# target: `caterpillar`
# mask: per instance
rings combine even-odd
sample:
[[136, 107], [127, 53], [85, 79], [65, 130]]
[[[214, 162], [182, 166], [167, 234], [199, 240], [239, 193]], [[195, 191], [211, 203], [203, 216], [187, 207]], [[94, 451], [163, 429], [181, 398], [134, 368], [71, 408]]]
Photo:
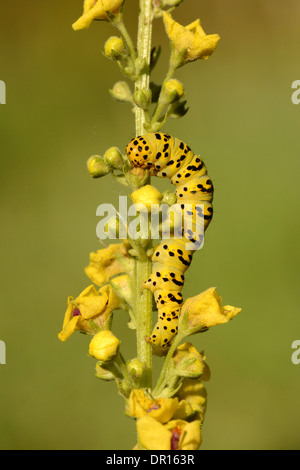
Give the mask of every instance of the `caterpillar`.
[[[212, 201], [213, 197], [213, 184], [207, 173], [206, 167], [201, 158], [193, 153], [189, 146], [180, 140], [164, 133], [150, 133], [145, 135], [133, 138], [126, 147], [126, 153], [132, 165], [147, 169], [151, 175], [170, 178], [170, 182], [176, 187], [176, 199], [183, 213], [185, 206], [189, 209], [187, 213], [193, 223], [196, 219], [196, 215], [201, 217], [204, 224], [204, 230], [208, 227], [213, 215]], [[158, 311], [158, 320], [150, 337], [146, 337], [146, 341], [153, 344], [154, 350], [161, 351], [167, 350], [178, 330], [178, 318], [183, 302], [182, 290], [184, 283], [184, 274], [190, 265], [195, 251], [203, 241], [203, 234], [194, 236], [192, 231], [182, 228], [181, 238], [172, 238], [164, 240], [156, 246], [152, 257], [153, 269], [150, 278], [143, 283], [143, 287], [152, 290]], [[186, 247], [194, 243], [192, 251]]]

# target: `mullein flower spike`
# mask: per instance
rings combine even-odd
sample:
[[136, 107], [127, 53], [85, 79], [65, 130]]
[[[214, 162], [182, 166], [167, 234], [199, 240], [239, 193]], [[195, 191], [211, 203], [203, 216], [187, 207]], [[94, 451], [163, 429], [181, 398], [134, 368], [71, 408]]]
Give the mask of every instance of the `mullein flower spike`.
[[107, 12], [114, 14], [118, 13], [124, 1], [125, 0], [84, 0], [83, 14], [72, 26], [74, 30], [80, 30], [89, 28], [90, 24], [95, 20], [99, 20], [100, 19], [104, 20], [108, 20]]

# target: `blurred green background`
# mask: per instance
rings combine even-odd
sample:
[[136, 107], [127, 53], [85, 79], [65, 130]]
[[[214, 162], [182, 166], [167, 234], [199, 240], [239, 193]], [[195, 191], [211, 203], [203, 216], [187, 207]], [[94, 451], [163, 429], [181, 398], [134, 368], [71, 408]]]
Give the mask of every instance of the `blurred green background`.
[[[112, 383], [104, 383], [94, 377], [95, 361], [87, 356], [89, 337], [76, 334], [63, 344], [56, 337], [62, 325], [68, 295], [77, 295], [90, 283], [83, 271], [89, 260], [89, 252], [100, 248], [96, 235], [96, 207], [105, 201], [117, 205], [120, 187], [109, 178], [93, 181], [86, 172], [86, 159], [93, 154], [101, 154], [113, 144], [123, 149], [134, 134], [134, 118], [129, 106], [113, 101], [107, 91], [120, 77], [117, 67], [101, 54], [105, 40], [116, 32], [107, 24], [95, 22], [88, 31], [72, 32], [71, 25], [81, 14], [82, 0], [0, 1], [0, 22], [1, 78], [7, 85], [7, 104], [0, 106], [0, 140], [1, 294], [0, 339], [6, 342], [8, 364], [0, 366], [0, 449], [131, 449], [136, 442], [134, 422], [125, 416], [123, 402]], [[208, 409], [203, 430], [203, 449], [300, 449], [300, 367], [291, 362], [292, 342], [300, 338], [298, 279], [299, 253], [299, 141], [300, 107], [291, 103], [292, 82], [300, 78], [299, 48], [300, 44], [300, 5], [298, 0], [225, 0], [185, 0], [173, 16], [184, 25], [200, 17], [206, 33], [220, 33], [221, 39], [217, 51], [208, 61], [199, 61], [181, 68], [175, 76], [185, 83], [190, 111], [182, 120], [168, 122], [164, 130], [187, 142], [193, 150], [203, 156], [215, 185], [215, 216], [207, 234], [204, 250], [197, 254], [186, 276], [185, 297], [194, 295], [211, 286], [216, 286], [225, 303], [243, 307], [242, 313], [230, 323], [193, 338], [195, 346], [206, 353], [212, 376], [208, 384]], [[134, 358], [134, 333], [127, 329], [127, 316], [120, 311], [114, 323], [114, 332], [121, 336], [125, 358]], [[169, 48], [161, 20], [154, 25], [153, 44], [162, 44], [163, 54], [153, 78], [160, 83], [166, 70]], [[135, 37], [138, 1], [127, 0], [125, 17], [131, 34]]]

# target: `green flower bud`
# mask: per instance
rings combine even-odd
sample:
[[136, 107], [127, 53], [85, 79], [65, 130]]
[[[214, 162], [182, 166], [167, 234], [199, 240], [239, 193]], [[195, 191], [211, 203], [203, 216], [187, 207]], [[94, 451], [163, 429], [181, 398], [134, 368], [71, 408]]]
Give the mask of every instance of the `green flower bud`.
[[110, 147], [105, 153], [103, 157], [105, 163], [106, 163], [111, 167], [115, 169], [123, 169], [124, 165], [124, 163], [122, 155], [120, 151], [117, 147]]
[[134, 167], [134, 168], [126, 173], [126, 178], [128, 182], [133, 189], [137, 189], [144, 185], [149, 176], [149, 174], [148, 170], [138, 167]]
[[176, 203], [177, 199], [175, 192], [172, 193], [168, 190], [163, 193], [162, 204], [166, 204], [170, 206], [171, 206]]
[[182, 98], [185, 92], [184, 87], [182, 83], [176, 79], [170, 79], [164, 84], [163, 91], [163, 97], [165, 102], [170, 104], [175, 102]]
[[93, 178], [98, 178], [104, 176], [110, 172], [110, 168], [109, 167], [104, 161], [102, 157], [95, 155], [93, 156], [92, 156], [88, 159], [87, 164], [88, 171]]
[[132, 94], [130, 89], [128, 85], [125, 81], [120, 81], [115, 84], [111, 90], [109, 90], [110, 94], [117, 100], [121, 102], [133, 102]]
[[123, 39], [118, 37], [112, 36], [106, 41], [104, 49], [104, 55], [109, 58], [115, 60], [120, 60], [125, 54], [125, 49]]
[[151, 104], [152, 94], [150, 90], [137, 90], [134, 94], [134, 102], [141, 108], [145, 110], [148, 109], [149, 105]]
[[136, 380], [136, 379], [140, 379], [144, 376], [146, 369], [146, 367], [144, 363], [137, 358], [128, 361], [127, 368], [130, 375]]

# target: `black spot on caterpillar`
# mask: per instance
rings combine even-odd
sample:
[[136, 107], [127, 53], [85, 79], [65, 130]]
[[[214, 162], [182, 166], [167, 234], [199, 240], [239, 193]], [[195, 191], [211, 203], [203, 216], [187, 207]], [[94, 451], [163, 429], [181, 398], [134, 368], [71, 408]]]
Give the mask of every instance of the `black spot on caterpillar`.
[[[176, 197], [182, 211], [188, 203], [188, 215], [192, 221], [196, 219], [196, 215], [203, 218], [204, 230], [208, 227], [213, 215], [212, 201], [213, 197], [213, 185], [211, 180], [208, 176], [205, 164], [199, 156], [194, 154], [192, 150], [183, 142], [178, 139], [162, 133], [152, 133], [134, 138], [126, 148], [127, 156], [133, 165], [143, 168], [147, 168], [151, 175], [170, 178], [171, 183], [176, 186]], [[153, 264], [153, 270], [150, 278], [143, 283], [144, 287], [153, 291], [158, 310], [158, 320], [150, 337], [145, 340], [151, 342], [157, 349], [167, 350], [178, 330], [178, 318], [183, 301], [181, 291], [184, 284], [184, 273], [190, 265], [193, 254], [203, 240], [203, 235], [193, 237], [193, 231], [182, 229], [182, 238], [172, 238], [168, 240], [164, 240], [156, 247], [152, 258]], [[193, 242], [196, 249], [192, 250], [186, 248]]]

